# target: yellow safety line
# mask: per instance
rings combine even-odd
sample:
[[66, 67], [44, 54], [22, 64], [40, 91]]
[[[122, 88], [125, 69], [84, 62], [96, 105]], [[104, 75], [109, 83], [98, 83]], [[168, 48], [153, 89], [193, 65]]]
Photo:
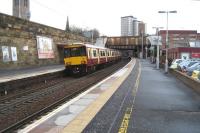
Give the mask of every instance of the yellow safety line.
[[137, 76], [136, 83], [133, 89], [133, 93], [132, 93], [134, 97], [131, 107], [132, 108], [127, 108], [125, 113], [120, 127], [118, 133], [127, 133], [127, 131], [129, 123], [130, 118], [132, 113], [134, 101], [135, 101], [136, 94], [138, 89], [140, 80], [138, 79], [140, 79], [141, 71], [141, 65], [139, 62], [139, 71]]
[[118, 133], [126, 133], [127, 131], [128, 126], [130, 118], [132, 112], [132, 108], [127, 108], [122, 122], [119, 130]]

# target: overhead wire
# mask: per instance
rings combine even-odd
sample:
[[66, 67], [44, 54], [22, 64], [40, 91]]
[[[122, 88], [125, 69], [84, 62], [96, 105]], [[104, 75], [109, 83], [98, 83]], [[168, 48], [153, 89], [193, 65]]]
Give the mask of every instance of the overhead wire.
[[48, 5], [46, 5], [42, 3], [37, 0], [30, 0], [36, 4], [38, 4], [38, 5], [47, 9], [55, 14], [59, 15], [63, 17], [67, 17], [68, 16], [61, 13], [55, 9], [52, 8], [47, 6]]

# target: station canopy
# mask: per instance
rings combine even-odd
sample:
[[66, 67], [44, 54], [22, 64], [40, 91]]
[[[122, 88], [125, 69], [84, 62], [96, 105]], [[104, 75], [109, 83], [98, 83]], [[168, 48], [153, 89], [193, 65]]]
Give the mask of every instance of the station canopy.
[[162, 45], [162, 40], [161, 36], [152, 35], [147, 37], [149, 40], [152, 46], [153, 45]]

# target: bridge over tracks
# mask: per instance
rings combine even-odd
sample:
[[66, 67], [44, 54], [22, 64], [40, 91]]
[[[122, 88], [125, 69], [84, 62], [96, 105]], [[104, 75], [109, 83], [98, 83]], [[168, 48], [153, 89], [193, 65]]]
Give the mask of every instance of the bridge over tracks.
[[[142, 47], [143, 47], [143, 51], [145, 51], [146, 46], [149, 49], [151, 44], [150, 43], [150, 42], [147, 37], [148, 36], [122, 36], [120, 37], [108, 37], [105, 46], [109, 48], [121, 50], [125, 56], [130, 56], [139, 57], [139, 56], [142, 52]], [[146, 52], [144, 52], [143, 56], [145, 56]], [[148, 51], [148, 56], [149, 54], [149, 50]], [[142, 45], [143, 43], [143, 46]]]

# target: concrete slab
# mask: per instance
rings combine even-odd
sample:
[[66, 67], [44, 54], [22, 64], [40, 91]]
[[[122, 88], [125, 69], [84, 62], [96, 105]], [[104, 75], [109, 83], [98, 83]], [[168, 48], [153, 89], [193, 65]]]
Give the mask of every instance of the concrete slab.
[[97, 98], [95, 97], [93, 98], [88, 99], [90, 98], [82, 98], [74, 103], [73, 105], [81, 106], [85, 106], [89, 105], [92, 101], [95, 101], [93, 100]]
[[64, 126], [68, 124], [71, 120], [75, 118], [76, 115], [74, 114], [70, 114], [66, 115], [62, 115], [56, 118], [55, 123], [56, 125], [60, 126]]

